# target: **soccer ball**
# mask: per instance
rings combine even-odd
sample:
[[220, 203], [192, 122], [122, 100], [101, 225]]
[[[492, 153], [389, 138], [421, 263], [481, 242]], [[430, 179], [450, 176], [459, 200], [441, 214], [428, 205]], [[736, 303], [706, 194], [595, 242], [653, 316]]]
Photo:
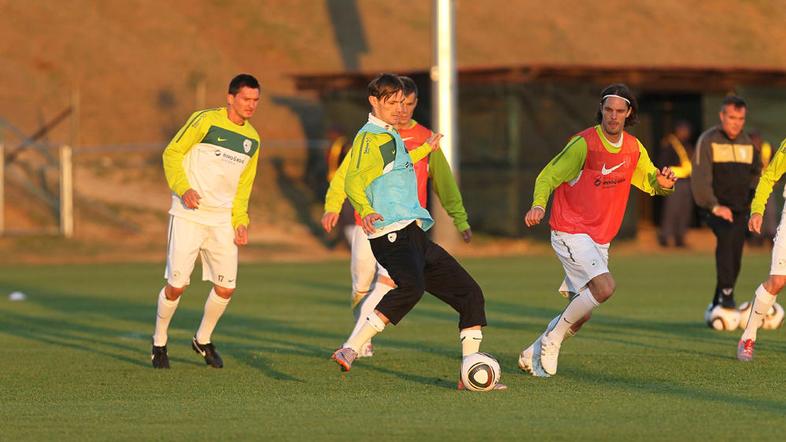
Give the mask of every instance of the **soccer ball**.
[[463, 358], [461, 366], [461, 379], [466, 389], [470, 391], [489, 391], [493, 389], [499, 381], [501, 373], [500, 365], [494, 357], [486, 353], [476, 352]]
[[716, 330], [734, 331], [738, 328], [740, 321], [740, 312], [734, 308], [725, 308], [718, 305], [713, 308], [711, 304], [706, 311], [704, 318], [707, 325]]
[[[768, 311], [763, 320], [760, 326], [761, 328], [770, 330], [778, 328], [783, 325], [784, 315], [784, 308], [777, 303], [775, 303]], [[740, 328], [746, 328], [749, 320], [752, 305], [750, 302], [746, 302], [740, 305]]]
[[784, 321], [784, 310], [782, 306], [775, 302], [773, 305], [765, 316], [762, 327], [764, 329], [770, 330], [775, 329], [781, 327]]

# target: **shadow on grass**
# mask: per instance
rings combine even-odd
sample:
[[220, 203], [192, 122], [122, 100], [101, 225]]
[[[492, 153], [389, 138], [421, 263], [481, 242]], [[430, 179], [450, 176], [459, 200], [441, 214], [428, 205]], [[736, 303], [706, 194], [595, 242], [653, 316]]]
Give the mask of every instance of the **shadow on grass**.
[[425, 376], [395, 370], [382, 366], [376, 365], [362, 366], [362, 368], [397, 377], [403, 381], [419, 383], [428, 386], [433, 386], [444, 389], [455, 390], [457, 385], [458, 377], [452, 381], [445, 379], [435, 377]]
[[[305, 381], [275, 368], [272, 360], [264, 356], [265, 350], [269, 350], [268, 353], [278, 353], [280, 349], [268, 347], [253, 347], [255, 348], [239, 347], [231, 347], [231, 356], [242, 363], [261, 372], [266, 376], [274, 380], [292, 382], [305, 383]], [[304, 356], [311, 356], [307, 352]]]
[[119, 349], [131, 352], [137, 352], [137, 347], [123, 344], [112, 338], [117, 335], [117, 331], [105, 328], [80, 324], [70, 321], [39, 317], [6, 312], [0, 325], [0, 333], [37, 341], [45, 344], [98, 354], [123, 362], [139, 366], [147, 366], [142, 358], [137, 359], [104, 349], [108, 346], [115, 350]]

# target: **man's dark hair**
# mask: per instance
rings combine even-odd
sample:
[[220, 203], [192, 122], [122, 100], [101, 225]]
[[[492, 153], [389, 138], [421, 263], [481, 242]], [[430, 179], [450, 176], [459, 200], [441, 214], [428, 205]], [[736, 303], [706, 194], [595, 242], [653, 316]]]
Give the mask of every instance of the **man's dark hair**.
[[228, 94], [233, 95], [237, 95], [241, 88], [246, 87], [254, 89], [259, 89], [260, 87], [258, 80], [253, 76], [249, 74], [239, 74], [232, 79], [229, 84], [228, 90]]
[[404, 86], [398, 75], [387, 73], [382, 73], [371, 81], [368, 86], [368, 95], [383, 101], [399, 92], [404, 91]]
[[413, 79], [407, 76], [399, 76], [400, 79], [403, 85], [403, 93], [405, 97], [410, 95], [410, 94], [414, 93], [416, 98], [418, 97], [418, 89], [416, 84]]
[[600, 101], [596, 117], [598, 123], [602, 123], [602, 108], [608, 95], [615, 95], [624, 98], [628, 103], [631, 112], [625, 121], [624, 127], [634, 126], [638, 121], [638, 105], [636, 99], [628, 87], [625, 84], [619, 83], [607, 86], [600, 94]]
[[725, 110], [726, 106], [732, 106], [736, 109], [747, 109], [747, 105], [744, 99], [738, 96], [734, 95], [728, 95], [723, 98], [720, 109], [721, 112]]

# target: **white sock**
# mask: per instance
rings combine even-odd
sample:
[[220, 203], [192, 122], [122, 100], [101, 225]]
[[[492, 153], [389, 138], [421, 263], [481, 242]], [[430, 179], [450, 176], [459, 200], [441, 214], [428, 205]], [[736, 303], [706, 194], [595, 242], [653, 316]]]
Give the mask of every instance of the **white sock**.
[[356, 324], [350, 336], [347, 341], [343, 346], [348, 346], [348, 341], [358, 334], [366, 320], [370, 315], [374, 315], [374, 311], [380, 300], [393, 288], [385, 284], [377, 282], [374, 286], [373, 290], [364, 297], [354, 311], [356, 315]]
[[230, 300], [221, 297], [216, 294], [213, 288], [210, 293], [205, 304], [203, 317], [199, 328], [196, 333], [197, 342], [201, 344], [206, 344], [211, 342], [212, 333], [216, 326], [218, 321], [223, 314]]
[[478, 352], [483, 338], [482, 331], [478, 329], [465, 329], [460, 331], [460, 341], [462, 349], [462, 356], [465, 357], [471, 354]]
[[167, 331], [172, 318], [179, 303], [180, 298], [173, 301], [167, 299], [165, 295], [165, 288], [162, 288], [159, 294], [157, 302], [157, 309], [155, 327], [153, 337], [153, 345], [159, 347], [167, 345], [168, 336]]
[[378, 317], [376, 313], [372, 312], [372, 314], [367, 317], [360, 329], [353, 337], [350, 337], [344, 346], [352, 348], [355, 352], [359, 352], [363, 344], [368, 341], [376, 335], [384, 330], [385, 326], [384, 322]]
[[751, 308], [749, 320], [741, 338], [743, 340], [751, 339], [751, 340], [755, 341], [757, 337], [757, 330], [762, 325], [764, 317], [775, 302], [777, 296], [770, 293], [765, 289], [763, 285], [759, 285], [755, 292], [755, 295], [751, 303]]
[[571, 301], [563, 312], [554, 328], [547, 332], [547, 336], [552, 342], [561, 343], [572, 325], [596, 308], [599, 304], [592, 294], [589, 289], [585, 289], [576, 297]]
[[[556, 325], [558, 321], [561, 316], [561, 314], [553, 318], [547, 327], [547, 331], [549, 331], [553, 329]], [[576, 332], [571, 328], [568, 328], [563, 339], [563, 341], [573, 336], [575, 336]]]

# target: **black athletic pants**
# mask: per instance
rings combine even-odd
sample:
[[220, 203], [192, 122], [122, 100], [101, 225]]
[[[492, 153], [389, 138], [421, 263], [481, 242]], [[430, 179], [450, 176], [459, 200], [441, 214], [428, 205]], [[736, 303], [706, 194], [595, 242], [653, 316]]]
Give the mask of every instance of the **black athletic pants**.
[[402, 229], [377, 238], [370, 239], [371, 248], [376, 259], [387, 271], [397, 286], [383, 297], [376, 309], [387, 317], [395, 325], [418, 303], [425, 290], [449, 305], [459, 313], [459, 330], [478, 325], [486, 326], [484, 298], [481, 288], [462, 266], [445, 250], [427, 238], [426, 233], [414, 222]]
[[658, 238], [662, 245], [666, 246], [672, 238], [676, 246], [680, 247], [684, 246], [684, 238], [692, 217], [694, 204], [691, 189], [690, 178], [677, 181], [674, 186], [674, 193], [666, 198], [664, 198], [661, 216], [661, 230]]
[[746, 212], [733, 212], [733, 222], [729, 222], [710, 214], [707, 221], [717, 239], [715, 255], [716, 261], [716, 286], [713, 298], [713, 305], [722, 304], [726, 307], [734, 307], [734, 287], [741, 268], [742, 254], [747, 227], [748, 217]]

